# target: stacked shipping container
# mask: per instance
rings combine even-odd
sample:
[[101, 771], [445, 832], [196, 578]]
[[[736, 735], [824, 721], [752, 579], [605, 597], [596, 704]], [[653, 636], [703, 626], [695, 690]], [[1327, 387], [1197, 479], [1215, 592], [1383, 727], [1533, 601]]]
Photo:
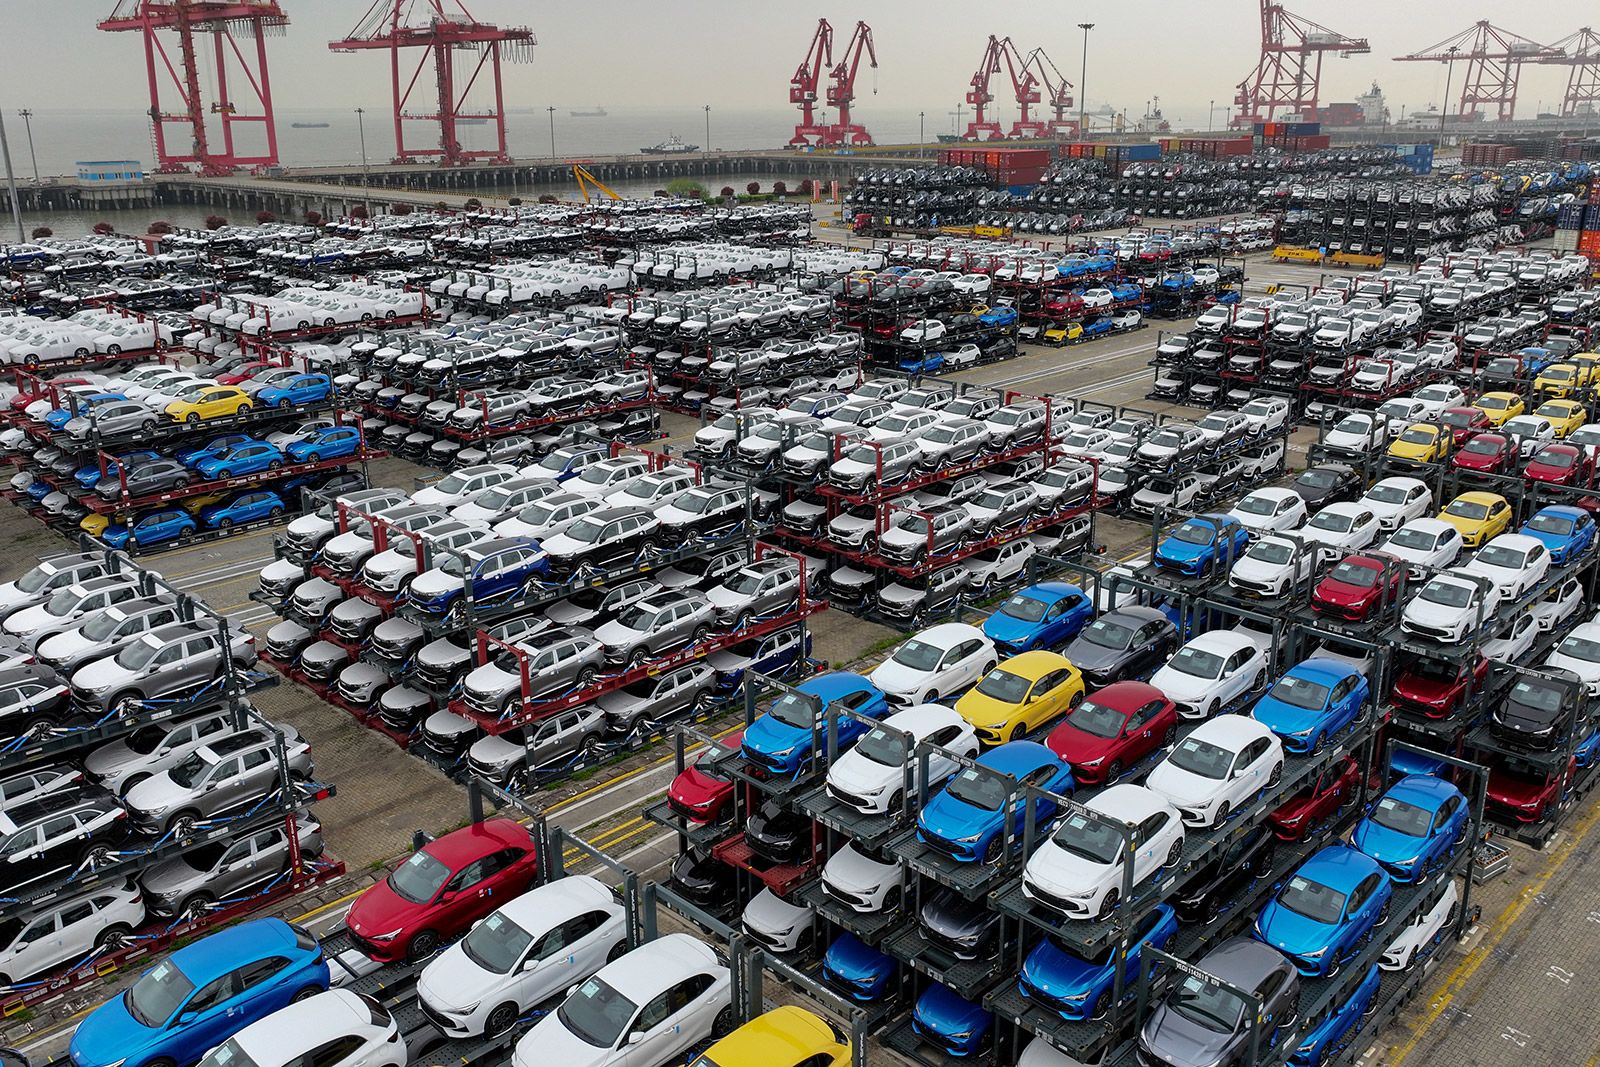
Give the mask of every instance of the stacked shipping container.
[[1187, 153], [1207, 158], [1219, 158], [1231, 156], [1245, 156], [1253, 154], [1253, 143], [1250, 136], [1197, 137], [1172, 137], [1159, 139], [1158, 145], [1163, 153]]

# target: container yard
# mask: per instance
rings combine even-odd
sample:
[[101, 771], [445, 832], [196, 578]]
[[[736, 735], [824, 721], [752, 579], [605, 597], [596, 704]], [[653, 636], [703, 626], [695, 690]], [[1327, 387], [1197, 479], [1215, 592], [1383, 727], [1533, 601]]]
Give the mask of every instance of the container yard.
[[[890, 145], [876, 78], [906, 65], [906, 26], [820, 14], [765, 148], [715, 150], [712, 121], [592, 158], [558, 154], [553, 104], [543, 160], [522, 159], [517, 70], [552, 45], [445, 1], [376, 0], [354, 26], [274, 1], [121, 0], [97, 28], [146, 46], [151, 158], [79, 162], [73, 177], [25, 179], [12, 122], [0, 272], [0, 718], [0, 1058], [10, 1067], [908, 1067], [1451, 1067], [1600, 1061], [1585, 978], [1600, 961], [1600, 892], [1588, 876], [1600, 801], [1600, 161], [1582, 124], [1597, 95], [1592, 31], [1542, 44], [1484, 21], [1434, 46], [1344, 35], [1266, 1], [1231, 14], [1255, 59], [1220, 124], [1167, 121], [1157, 98], [1138, 127], [1087, 110], [1093, 23], [1070, 29], [988, 25], [926, 61], [965, 97], [946, 134]], [[275, 115], [268, 76], [316, 78], [371, 52], [409, 70], [344, 165], [285, 165]], [[1382, 50], [1451, 69], [1444, 105], [1472, 136], [1381, 123], [1350, 136], [1383, 95], [1329, 102], [1321, 60]], [[1561, 66], [1565, 126], [1518, 128], [1516, 73]], [[148, 207], [151, 221], [61, 234], [28, 218], [59, 203]], [[302, 22], [339, 54], [279, 59]], [[173, 202], [230, 210], [192, 228], [158, 219]], [[715, 190], [739, 166], [805, 181]], [[655, 197], [622, 197], [612, 182], [670, 180]], [[569, 114], [599, 123], [627, 108], [611, 101]]]

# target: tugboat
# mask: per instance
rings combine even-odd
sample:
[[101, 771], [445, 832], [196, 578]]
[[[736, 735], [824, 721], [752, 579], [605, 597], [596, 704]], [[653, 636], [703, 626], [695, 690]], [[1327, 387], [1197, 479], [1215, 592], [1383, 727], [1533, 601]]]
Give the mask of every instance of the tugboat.
[[641, 148], [640, 152], [644, 154], [680, 154], [698, 151], [700, 146], [691, 144], [686, 144], [674, 133], [667, 141], [653, 146]]

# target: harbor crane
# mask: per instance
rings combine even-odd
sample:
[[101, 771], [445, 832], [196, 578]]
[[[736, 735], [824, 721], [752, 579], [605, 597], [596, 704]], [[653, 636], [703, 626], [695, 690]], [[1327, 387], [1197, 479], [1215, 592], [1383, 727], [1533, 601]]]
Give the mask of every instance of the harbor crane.
[[[179, 173], [194, 169], [209, 177], [231, 174], [243, 167], [276, 165], [278, 152], [265, 42], [268, 36], [279, 36], [289, 21], [276, 0], [120, 0], [112, 14], [96, 25], [103, 32], [138, 32], [143, 36], [150, 103], [148, 107], [157, 172]], [[209, 101], [202, 89], [200, 44], [209, 37], [214, 60], [213, 89]], [[235, 125], [262, 129], [264, 149], [253, 152], [236, 141]], [[207, 128], [208, 115], [217, 116], [222, 143], [219, 149]], [[169, 31], [177, 32], [176, 63], [164, 40]], [[175, 92], [178, 109], [170, 110], [163, 102], [163, 86], [169, 99]], [[237, 96], [233, 94], [241, 77], [247, 88]], [[230, 89], [230, 71], [236, 79]]]
[[[790, 147], [862, 146], [873, 144], [870, 132], [851, 121], [850, 109], [855, 97], [855, 82], [863, 55], [869, 58], [871, 67], [875, 72], [878, 66], [870, 25], [858, 20], [841, 60], [835, 65], [833, 55], [834, 32], [830, 22], [821, 18], [806, 54], [790, 81], [790, 102], [801, 109], [801, 118], [789, 142]], [[815, 114], [819, 88], [825, 75], [829, 80], [824, 97], [826, 105], [838, 109], [834, 124], [819, 123]]]
[[1027, 56], [1027, 65], [1043, 88], [1046, 106], [1052, 110], [1052, 117], [1044, 123], [1046, 135], [1057, 137], [1076, 136], [1078, 129], [1078, 122], [1069, 116], [1074, 105], [1073, 86], [1060, 71], [1042, 48], [1036, 48]]
[[827, 105], [836, 108], [836, 120], [828, 135], [828, 143], [832, 145], [869, 146], [873, 144], [871, 134], [862, 126], [851, 121], [850, 109], [855, 96], [855, 83], [863, 54], [869, 58], [874, 73], [878, 67], [871, 27], [864, 21], [858, 21], [844, 53], [844, 57], [829, 73], [830, 82], [826, 94]]
[[[1524, 62], [1544, 63], [1565, 61], [1563, 50], [1541, 44], [1494, 26], [1488, 20], [1480, 20], [1471, 27], [1426, 49], [1395, 58], [1404, 62], [1446, 62], [1465, 61], [1467, 66], [1455, 119], [1479, 113], [1481, 105], [1495, 108], [1493, 118], [1501, 122], [1511, 120], [1514, 116], [1521, 67]], [[1451, 106], [1446, 100], [1440, 110]]]
[[1549, 46], [1562, 51], [1563, 57], [1542, 59], [1537, 62], [1566, 64], [1571, 67], [1560, 114], [1565, 117], [1593, 114], [1600, 106], [1600, 34], [1590, 27], [1584, 27]]
[[790, 146], [804, 146], [822, 144], [825, 138], [825, 132], [815, 119], [815, 108], [818, 98], [818, 88], [823, 74], [832, 63], [833, 29], [826, 19], [821, 18], [809, 48], [791, 80], [790, 89], [790, 103], [800, 106], [801, 120], [789, 142]]
[[1323, 56], [1331, 51], [1345, 57], [1371, 52], [1367, 39], [1349, 37], [1292, 13], [1273, 0], [1260, 0], [1261, 40], [1259, 65], [1239, 86], [1234, 102], [1240, 109], [1230, 122], [1235, 128], [1273, 120], [1282, 115], [1311, 114], [1318, 106]]
[[[436, 157], [441, 166], [452, 167], [480, 159], [509, 163], [501, 72], [501, 61], [530, 62], [537, 40], [531, 28], [502, 28], [477, 20], [459, 0], [375, 0], [347, 38], [328, 44], [333, 52], [384, 50], [390, 55], [396, 163]], [[468, 149], [461, 142], [459, 126], [487, 124], [494, 127], [494, 148]], [[407, 111], [414, 91], [431, 64], [435, 97], [430, 110], [418, 114]], [[487, 68], [492, 85], [493, 105], [470, 109], [466, 99]], [[419, 123], [437, 127], [436, 143], [424, 146], [406, 140], [407, 126]], [[405, 78], [401, 52], [412, 47], [422, 52], [418, 61]], [[456, 68], [456, 53], [468, 53], [462, 71]]]
[[[963, 135], [964, 140], [1000, 140], [1003, 136], [999, 123], [987, 115], [987, 107], [995, 99], [989, 87], [991, 75], [998, 73], [1001, 66], [1002, 47], [1001, 40], [991, 33], [988, 38], [982, 60], [970, 80], [970, 87], [964, 98], [972, 107], [972, 116]], [[1006, 45], [1011, 42], [1007, 36]]]
[[[1031, 66], [1032, 56], [1024, 58], [1009, 36], [1000, 38], [990, 34], [980, 66], [972, 76], [965, 101], [973, 105], [973, 118], [967, 127], [963, 139], [975, 141], [1038, 137], [1047, 135], [1047, 124], [1033, 117], [1031, 107], [1041, 101], [1040, 79]], [[1003, 135], [999, 122], [986, 113], [987, 106], [995, 100], [990, 88], [990, 78], [1001, 71], [1002, 65], [1008, 73], [1020, 116]]]

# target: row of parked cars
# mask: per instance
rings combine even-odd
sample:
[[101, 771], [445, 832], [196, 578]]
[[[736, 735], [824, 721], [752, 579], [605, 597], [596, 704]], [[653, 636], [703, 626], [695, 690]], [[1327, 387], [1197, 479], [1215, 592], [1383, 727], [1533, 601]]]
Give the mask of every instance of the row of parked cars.
[[173, 327], [155, 315], [131, 314], [94, 306], [60, 319], [49, 319], [26, 313], [0, 316], [0, 361], [29, 369], [67, 360], [148, 350], [174, 339]]

